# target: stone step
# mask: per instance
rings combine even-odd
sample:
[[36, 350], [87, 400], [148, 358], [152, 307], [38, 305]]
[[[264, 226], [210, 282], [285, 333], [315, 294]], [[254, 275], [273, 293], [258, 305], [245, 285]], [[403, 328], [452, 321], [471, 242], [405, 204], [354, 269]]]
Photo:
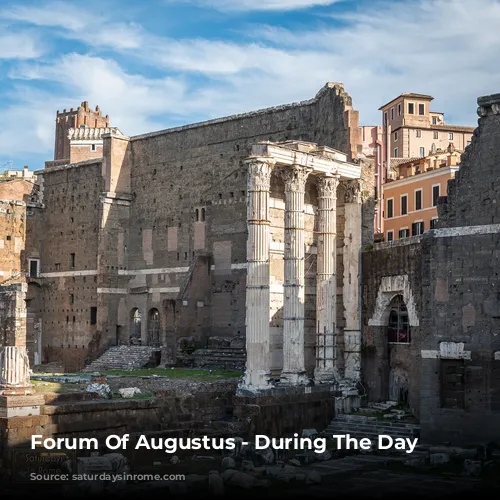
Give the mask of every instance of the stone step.
[[154, 352], [159, 349], [149, 346], [113, 346], [83, 369], [84, 372], [89, 372], [111, 370], [131, 370], [141, 368], [148, 364]]

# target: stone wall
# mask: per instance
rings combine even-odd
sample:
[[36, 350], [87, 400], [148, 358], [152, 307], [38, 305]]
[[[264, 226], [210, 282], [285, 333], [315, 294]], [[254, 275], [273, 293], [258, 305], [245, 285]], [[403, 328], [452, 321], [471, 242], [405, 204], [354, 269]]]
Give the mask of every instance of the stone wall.
[[24, 201], [6, 200], [0, 200], [0, 283], [7, 281], [13, 278], [19, 278], [23, 272], [21, 266], [25, 242], [26, 228], [26, 205]]
[[[176, 338], [193, 336], [202, 343], [211, 335], [234, 336], [245, 335], [245, 274], [247, 233], [246, 214], [246, 171], [242, 160], [249, 155], [251, 146], [261, 141], [304, 140], [346, 151], [350, 160], [358, 154], [357, 112], [352, 110], [352, 100], [340, 84], [327, 84], [312, 100], [129, 138], [112, 134], [104, 137], [103, 159], [47, 169], [40, 173], [41, 201], [29, 221], [28, 257], [40, 256], [42, 272], [39, 303], [40, 318], [35, 317], [35, 308], [30, 310], [34, 323], [41, 323], [45, 362], [65, 358], [67, 371], [80, 368], [86, 358], [95, 357], [110, 345], [128, 341], [131, 332], [132, 316], [137, 309], [141, 315], [141, 338], [144, 344], [159, 341], [175, 344]], [[314, 314], [314, 292], [315, 255], [311, 250], [307, 263], [309, 290], [307, 312]], [[308, 359], [313, 366], [314, 317], [309, 315]], [[308, 190], [311, 208], [306, 221], [312, 245], [314, 190]], [[157, 310], [160, 320], [159, 332], [150, 326]], [[75, 269], [67, 268], [72, 252], [76, 258]], [[343, 273], [342, 256], [339, 251], [339, 278]], [[93, 307], [97, 308], [95, 326], [91, 321]], [[338, 325], [342, 328], [343, 314], [340, 307]], [[342, 226], [339, 222], [339, 245], [342, 245]], [[339, 205], [339, 221], [343, 218]]]
[[273, 437], [289, 437], [296, 433], [300, 436], [303, 429], [315, 429], [320, 432], [328, 427], [334, 415], [334, 408], [333, 393], [322, 388], [311, 388], [307, 391], [298, 387], [295, 391], [289, 389], [281, 394], [276, 389], [273, 394], [257, 396], [239, 396], [234, 398], [235, 410], [235, 416], [241, 419], [246, 419], [250, 421], [247, 437], [251, 438], [257, 434], [261, 434]]
[[[422, 309], [422, 263], [420, 239], [416, 237], [391, 243], [382, 243], [368, 246], [363, 253], [362, 262], [363, 273], [362, 278], [362, 292], [363, 340], [362, 353], [363, 383], [367, 392], [368, 399], [372, 401], [387, 401], [399, 393], [399, 389], [408, 390], [408, 402], [413, 413], [418, 416], [420, 409], [420, 356]], [[388, 332], [390, 305], [391, 300], [398, 295], [402, 296], [408, 310], [410, 325], [411, 343], [389, 343]]]

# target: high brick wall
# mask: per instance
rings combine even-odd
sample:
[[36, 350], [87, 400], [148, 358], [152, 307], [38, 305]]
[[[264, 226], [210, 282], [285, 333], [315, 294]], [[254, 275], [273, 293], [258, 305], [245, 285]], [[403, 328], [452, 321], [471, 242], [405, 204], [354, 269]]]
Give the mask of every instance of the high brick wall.
[[[362, 316], [363, 332], [362, 365], [363, 383], [367, 391], [368, 399], [372, 401], [385, 401], [399, 393], [399, 387], [408, 391], [408, 402], [413, 413], [418, 416], [420, 409], [420, 357], [422, 310], [422, 264], [420, 239], [416, 238], [401, 240], [392, 245], [384, 243], [367, 247], [363, 253], [362, 264]], [[389, 344], [388, 332], [389, 310], [389, 301], [398, 295], [403, 295], [411, 318], [410, 328], [411, 344]]]
[[[174, 344], [175, 337], [193, 336], [203, 343], [209, 335], [245, 335], [245, 272], [247, 232], [246, 211], [246, 172], [242, 160], [249, 155], [251, 146], [260, 141], [302, 140], [313, 142], [347, 152], [350, 159], [358, 153], [357, 112], [352, 110], [352, 101], [340, 84], [328, 84], [310, 101], [255, 112], [130, 138], [113, 135], [104, 139], [102, 164], [89, 161], [68, 167], [53, 167], [43, 172], [42, 207], [31, 220], [42, 227], [39, 244], [30, 242], [29, 253], [40, 254], [42, 273], [65, 271], [70, 253], [76, 253], [76, 270], [97, 270], [97, 277], [54, 276], [43, 278], [43, 337], [45, 362], [62, 356], [73, 367], [89, 356], [94, 357], [109, 345], [128, 341], [133, 310], [141, 311], [142, 340], [149, 343], [148, 319], [154, 309], [159, 311], [161, 320], [160, 341]], [[307, 260], [308, 302], [308, 363], [313, 366], [314, 295], [315, 254], [311, 253]], [[306, 216], [308, 239], [314, 245], [314, 221], [311, 208], [315, 203], [315, 187], [309, 186], [307, 196], [311, 211]], [[97, 306], [97, 323], [94, 327], [86, 323], [92, 306]], [[339, 246], [342, 241], [342, 194], [339, 189]], [[68, 294], [73, 294], [78, 307], [67, 304]], [[342, 257], [339, 251], [339, 276], [342, 276]], [[344, 319], [339, 306], [339, 327]], [[77, 204], [71, 211], [71, 194]], [[283, 209], [277, 209], [276, 216], [283, 216]], [[273, 230], [278, 237], [280, 223]], [[76, 307], [75, 326], [71, 322]]]
[[22, 269], [21, 266], [25, 244], [26, 226], [26, 204], [22, 201], [0, 200], [0, 283], [10, 280], [12, 278], [18, 278], [21, 274]]

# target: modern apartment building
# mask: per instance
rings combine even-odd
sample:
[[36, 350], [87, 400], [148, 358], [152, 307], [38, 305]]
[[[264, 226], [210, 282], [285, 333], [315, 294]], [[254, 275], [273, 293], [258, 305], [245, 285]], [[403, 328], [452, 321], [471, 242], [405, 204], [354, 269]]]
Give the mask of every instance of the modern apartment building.
[[425, 230], [433, 229], [437, 218], [437, 199], [446, 193], [448, 179], [452, 179], [459, 167], [461, 153], [451, 146], [445, 151], [438, 151], [424, 158], [408, 159], [393, 158], [391, 167], [396, 173], [395, 179], [388, 179], [384, 186], [384, 231], [385, 241], [392, 241], [412, 236], [422, 235]]

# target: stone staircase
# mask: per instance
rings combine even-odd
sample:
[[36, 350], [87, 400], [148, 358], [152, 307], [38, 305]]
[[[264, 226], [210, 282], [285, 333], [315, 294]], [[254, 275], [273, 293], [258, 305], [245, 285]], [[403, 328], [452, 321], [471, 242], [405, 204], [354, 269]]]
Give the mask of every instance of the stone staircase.
[[103, 353], [100, 357], [93, 361], [81, 371], [86, 372], [96, 372], [110, 370], [132, 370], [142, 368], [150, 362], [155, 351], [160, 349], [148, 346], [113, 346]]
[[227, 347], [228, 348], [206, 349], [198, 349], [193, 353], [194, 359], [194, 363], [196, 367], [210, 367], [228, 369], [239, 371], [244, 371], [246, 360], [246, 349], [233, 348]]
[[327, 428], [322, 434], [326, 437], [336, 434], [348, 434], [357, 439], [368, 438], [375, 442], [377, 441], [379, 435], [383, 434], [388, 435], [394, 438], [418, 438], [420, 434], [420, 425], [398, 421], [392, 422], [380, 420], [374, 417], [350, 414], [340, 414], [335, 417]]

